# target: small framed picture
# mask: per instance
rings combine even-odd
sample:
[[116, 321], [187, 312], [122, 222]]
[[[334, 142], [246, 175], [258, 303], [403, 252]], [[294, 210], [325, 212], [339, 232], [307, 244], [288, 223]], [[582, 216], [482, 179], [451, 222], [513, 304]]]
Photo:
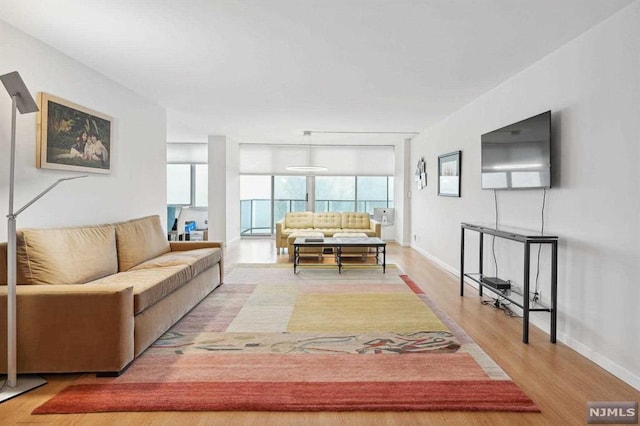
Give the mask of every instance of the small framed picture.
[[97, 173], [110, 173], [112, 162], [113, 143], [112, 136], [112, 118], [107, 115], [81, 106], [46, 93], [39, 93], [37, 97], [40, 110], [36, 116], [37, 128], [36, 167], [63, 170]]
[[415, 176], [415, 180], [417, 184], [417, 189], [423, 189], [427, 184], [426, 168], [426, 164], [423, 157], [418, 162], [416, 167]]
[[457, 151], [441, 155], [438, 158], [438, 195], [454, 197], [460, 197], [461, 179], [461, 151]]

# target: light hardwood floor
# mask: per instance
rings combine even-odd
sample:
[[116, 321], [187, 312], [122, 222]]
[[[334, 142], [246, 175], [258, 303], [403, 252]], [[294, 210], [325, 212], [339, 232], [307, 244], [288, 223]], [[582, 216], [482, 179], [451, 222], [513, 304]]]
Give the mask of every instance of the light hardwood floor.
[[[586, 407], [588, 401], [640, 401], [639, 392], [561, 343], [554, 345], [549, 342], [547, 333], [533, 327], [530, 332], [530, 344], [521, 343], [522, 319], [511, 318], [490, 306], [481, 304], [477, 292], [470, 288], [460, 298], [457, 278], [409, 248], [388, 244], [388, 262], [397, 264], [402, 271], [407, 274], [485, 350], [539, 406], [542, 413], [409, 412], [344, 412], [296, 413], [234, 412], [216, 412], [120, 413], [32, 416], [32, 410], [73, 382], [78, 375], [46, 375], [47, 385], [0, 404], [0, 424], [36, 423], [74, 425], [105, 425], [109, 424], [146, 425], [194, 424], [199, 425], [413, 425], [501, 425], [580, 425], [586, 423]], [[225, 261], [228, 266], [238, 263], [288, 262], [288, 255], [276, 255], [273, 239], [244, 239], [226, 249]]]

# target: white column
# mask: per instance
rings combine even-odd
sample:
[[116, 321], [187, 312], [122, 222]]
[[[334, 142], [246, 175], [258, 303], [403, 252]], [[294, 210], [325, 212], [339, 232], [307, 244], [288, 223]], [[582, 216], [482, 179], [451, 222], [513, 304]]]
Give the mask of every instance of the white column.
[[227, 241], [226, 228], [226, 215], [227, 211], [226, 206], [227, 202], [226, 197], [226, 180], [227, 158], [226, 154], [227, 148], [227, 140], [226, 136], [218, 135], [209, 135], [208, 141], [208, 239], [212, 241]]
[[404, 174], [402, 187], [403, 189], [401, 199], [403, 200], [402, 217], [402, 223], [403, 223], [400, 243], [404, 245], [411, 245], [411, 230], [412, 226], [411, 219], [411, 198], [412, 192], [415, 187], [414, 180], [414, 171], [411, 159], [411, 138], [404, 139], [404, 168], [403, 166]]
[[226, 136], [222, 135], [209, 135], [208, 140], [208, 211], [209, 241], [222, 241], [227, 244], [240, 238], [240, 193], [239, 160], [239, 144]]

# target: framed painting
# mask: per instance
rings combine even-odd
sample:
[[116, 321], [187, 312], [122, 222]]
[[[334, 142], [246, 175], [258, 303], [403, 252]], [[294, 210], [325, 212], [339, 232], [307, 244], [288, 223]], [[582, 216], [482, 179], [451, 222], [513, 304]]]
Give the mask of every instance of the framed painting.
[[65, 100], [46, 93], [38, 93], [38, 105], [40, 109], [36, 118], [37, 130], [36, 167], [63, 170], [97, 173], [110, 173], [112, 162], [113, 143], [112, 134], [112, 117]]
[[438, 158], [438, 195], [454, 197], [460, 197], [461, 179], [461, 151], [457, 151], [441, 155]]
[[415, 180], [417, 184], [418, 189], [422, 189], [427, 186], [426, 164], [423, 157], [418, 162], [416, 167], [415, 176]]

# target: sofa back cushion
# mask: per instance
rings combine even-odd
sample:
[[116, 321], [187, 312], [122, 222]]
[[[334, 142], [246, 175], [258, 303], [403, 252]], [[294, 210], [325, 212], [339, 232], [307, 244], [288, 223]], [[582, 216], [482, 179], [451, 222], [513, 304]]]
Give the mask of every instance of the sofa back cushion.
[[342, 221], [341, 226], [344, 229], [370, 229], [370, 217], [368, 213], [344, 212], [341, 217]]
[[117, 243], [118, 271], [122, 272], [126, 271], [139, 264], [170, 251], [170, 247], [167, 236], [161, 224], [159, 216], [155, 215], [132, 220], [115, 224], [116, 239]]
[[285, 214], [284, 228], [302, 229], [313, 228], [313, 222], [314, 212], [290, 212]]
[[117, 259], [115, 233], [114, 227], [110, 225], [62, 228], [48, 229], [22, 229], [17, 231], [17, 284], [82, 284], [117, 272]]
[[341, 214], [337, 212], [318, 212], [314, 213], [313, 220], [313, 227], [317, 229], [329, 228], [332, 229], [341, 228]]

